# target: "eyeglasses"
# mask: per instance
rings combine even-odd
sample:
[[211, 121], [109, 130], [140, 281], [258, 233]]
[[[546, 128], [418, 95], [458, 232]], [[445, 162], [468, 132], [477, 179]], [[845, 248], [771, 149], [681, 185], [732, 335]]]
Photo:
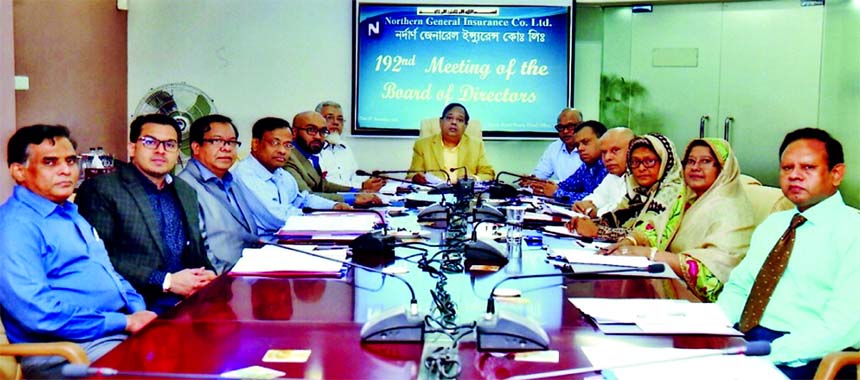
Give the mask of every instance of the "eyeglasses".
[[176, 140], [160, 140], [150, 136], [144, 136], [137, 139], [146, 148], [152, 150], [157, 150], [159, 146], [164, 146], [165, 151], [172, 152], [176, 152], [179, 148], [179, 142]]
[[273, 146], [274, 147], [282, 147], [287, 150], [289, 150], [293, 148], [293, 143], [290, 141], [286, 141], [282, 142], [278, 140], [272, 141], [266, 140], [262, 140], [265, 142], [269, 145]]
[[566, 130], [571, 131], [575, 129], [580, 123], [570, 123], [566, 124], [558, 124], [553, 127], [559, 132], [565, 131]]
[[327, 122], [339, 121], [342, 125], [345, 121], [344, 117], [342, 116], [335, 117], [334, 115], [326, 115], [324, 117]]
[[231, 148], [240, 147], [242, 143], [237, 140], [215, 139], [203, 139], [202, 141], [205, 143], [209, 143], [219, 148], [225, 146]]
[[304, 131], [308, 134], [312, 136], [318, 135], [318, 134], [322, 136], [326, 136], [330, 134], [330, 132], [327, 128], [323, 127], [324, 128], [320, 128], [313, 126], [307, 128], [303, 128], [293, 127], [297, 130]]
[[716, 163], [714, 159], [706, 157], [701, 159], [697, 160], [693, 158], [688, 158], [684, 163], [685, 167], [693, 167], [697, 166], [703, 169], [714, 167]]
[[631, 160], [629, 164], [630, 168], [633, 169], [637, 168], [641, 165], [644, 165], [645, 168], [652, 168], [656, 166], [660, 161], [659, 159], [655, 159], [651, 158], [651, 159], [640, 160], [636, 159]]

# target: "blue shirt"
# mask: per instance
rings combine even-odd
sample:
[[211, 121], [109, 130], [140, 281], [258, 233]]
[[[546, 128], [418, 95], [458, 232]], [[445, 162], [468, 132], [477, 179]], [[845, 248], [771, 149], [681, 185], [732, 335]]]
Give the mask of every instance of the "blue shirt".
[[599, 158], [595, 163], [591, 165], [583, 164], [571, 175], [563, 181], [559, 183], [559, 187], [553, 195], [557, 201], [567, 203], [572, 203], [580, 200], [593, 192], [603, 180], [607, 176], [608, 172], [603, 163]]
[[555, 178], [560, 181], [564, 180], [574, 173], [582, 164], [581, 158], [579, 157], [578, 150], [574, 149], [569, 152], [563, 141], [559, 139], [550, 144], [540, 158], [539, 161], [532, 174], [541, 179], [550, 179]]
[[233, 176], [230, 172], [226, 172], [223, 176], [223, 178], [219, 178], [204, 165], [194, 158], [190, 158], [189, 163], [195, 166], [200, 173], [203, 182], [208, 183], [213, 183], [217, 188], [223, 192], [229, 203], [229, 207], [232, 207], [232, 209], [238, 211], [239, 214], [244, 216], [244, 213], [237, 200], [232, 187], [234, 182]]
[[257, 202], [250, 201], [249, 207], [251, 208], [257, 228], [257, 234], [262, 237], [272, 237], [285, 223], [289, 216], [303, 214], [302, 208], [307, 207], [323, 209], [332, 209], [336, 202], [305, 192], [299, 192], [295, 178], [282, 168], [277, 168], [274, 172], [270, 172], [254, 156], [248, 156], [237, 164], [233, 169], [233, 175], [238, 185], [248, 194], [252, 194]]
[[93, 228], [77, 211], [77, 206], [70, 202], [56, 204], [22, 186], [16, 186], [11, 197], [0, 208], [0, 294], [2, 317], [10, 342], [41, 342], [63, 340], [84, 342], [125, 331], [127, 320], [125, 315], [145, 309], [144, 299], [114, 269], [110, 262], [104, 244], [97, 236]]
[[[822, 357], [830, 352], [840, 351], [848, 347], [860, 348], [860, 301], [856, 295], [860, 285], [860, 213], [843, 202], [841, 194], [837, 193], [802, 212], [807, 221], [796, 229], [794, 245], [787, 265], [761, 318], [760, 325], [766, 328], [789, 333], [773, 341], [769, 360], [794, 367]], [[795, 208], [770, 215], [754, 231], [746, 257], [732, 271], [717, 301], [731, 322], [738, 323], [758, 273], [769, 253], [788, 227], [793, 216], [800, 211]]]

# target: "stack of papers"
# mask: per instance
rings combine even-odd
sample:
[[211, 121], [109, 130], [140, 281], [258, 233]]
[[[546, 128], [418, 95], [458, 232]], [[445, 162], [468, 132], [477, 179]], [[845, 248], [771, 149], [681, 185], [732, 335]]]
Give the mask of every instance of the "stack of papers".
[[685, 300], [659, 299], [614, 299], [592, 298], [570, 298], [569, 301], [575, 305], [582, 313], [590, 317], [605, 334], [696, 334], [738, 336], [744, 336], [740, 332], [732, 328], [731, 324], [717, 304], [709, 303], [692, 303]]
[[[236, 275], [271, 275], [292, 276], [315, 275], [341, 275], [342, 263], [302, 253], [272, 245], [268, 245], [261, 248], [247, 248], [243, 250], [242, 256], [229, 273]], [[318, 247], [311, 245], [290, 246], [289, 247], [342, 261], [346, 260], [347, 248], [343, 247], [334, 248], [328, 247]]]
[[[712, 379], [716, 380], [733, 379], [786, 379], [785, 375], [764, 357], [749, 357], [741, 355], [719, 355], [719, 350], [696, 349], [655, 348], [615, 345], [611, 346], [603, 345], [599, 346], [586, 346], [581, 348], [594, 368], [603, 368], [603, 377], [621, 380], [628, 379]], [[709, 354], [714, 355], [702, 357]]]
[[377, 223], [381, 222], [378, 215], [359, 213], [338, 213], [335, 212], [293, 216], [288, 218], [285, 224], [275, 236], [287, 240], [314, 240], [337, 241], [350, 241], [360, 235], [371, 231]]
[[600, 248], [604, 247], [607, 243], [589, 243], [582, 246], [570, 248], [552, 248], [551, 253], [555, 256], [573, 264], [587, 264], [613, 266], [636, 268], [647, 268], [652, 262], [648, 258], [640, 256], [608, 255], [598, 254]]

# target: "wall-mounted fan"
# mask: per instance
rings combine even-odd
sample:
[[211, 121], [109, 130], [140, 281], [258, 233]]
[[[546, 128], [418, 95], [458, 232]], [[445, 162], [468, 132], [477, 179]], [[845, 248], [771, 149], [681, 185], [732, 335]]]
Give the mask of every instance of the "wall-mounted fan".
[[180, 166], [184, 166], [191, 154], [189, 140], [189, 128], [194, 121], [203, 116], [216, 113], [214, 100], [198, 88], [182, 82], [163, 85], [152, 89], [141, 99], [132, 117], [145, 114], [158, 113], [170, 116], [178, 122], [181, 129]]

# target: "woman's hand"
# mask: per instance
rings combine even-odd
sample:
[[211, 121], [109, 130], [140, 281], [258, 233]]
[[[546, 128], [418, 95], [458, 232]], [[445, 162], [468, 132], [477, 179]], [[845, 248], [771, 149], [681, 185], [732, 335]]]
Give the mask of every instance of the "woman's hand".
[[570, 231], [576, 231], [579, 235], [592, 238], [597, 237], [598, 233], [598, 226], [591, 220], [587, 218], [583, 217], [574, 218], [569, 221], [565, 223], [565, 227]]

